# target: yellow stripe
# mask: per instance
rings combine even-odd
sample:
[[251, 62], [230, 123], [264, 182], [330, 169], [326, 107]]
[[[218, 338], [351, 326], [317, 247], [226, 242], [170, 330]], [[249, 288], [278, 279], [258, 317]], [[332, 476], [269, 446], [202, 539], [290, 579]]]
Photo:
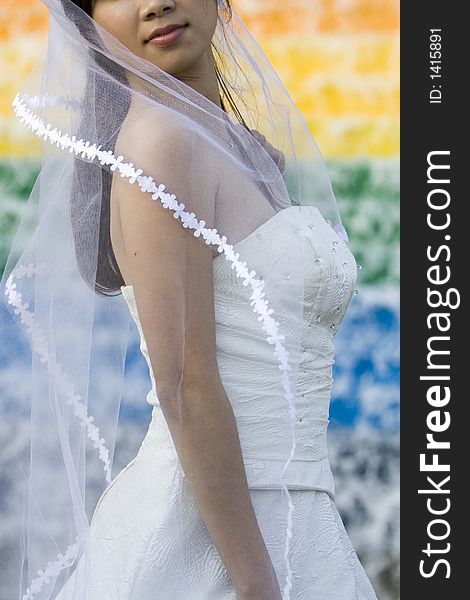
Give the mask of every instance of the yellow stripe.
[[[279, 0], [237, 0], [237, 6], [258, 39], [305, 118], [325, 156], [391, 156], [399, 154], [399, 50], [397, 0], [353, 0], [347, 3], [336, 0], [317, 2], [298, 0], [292, 1], [287, 12]], [[44, 47], [48, 17], [47, 8], [37, 0], [2, 0], [0, 11], [0, 91], [0, 155], [37, 156], [40, 143], [17, 122], [10, 105], [17, 90], [21, 88], [38, 54]]]

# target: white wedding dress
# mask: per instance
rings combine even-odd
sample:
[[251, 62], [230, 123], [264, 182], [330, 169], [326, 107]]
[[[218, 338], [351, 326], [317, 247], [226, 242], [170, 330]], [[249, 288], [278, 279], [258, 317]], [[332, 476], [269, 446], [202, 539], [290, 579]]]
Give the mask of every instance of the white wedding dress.
[[[300, 206], [281, 210], [234, 247], [261, 277], [267, 245], [286, 256], [290, 248], [287, 221], [298, 210], [307, 211], [301, 233], [307, 254], [313, 260], [302, 266], [311, 272], [306, 282], [302, 342], [302, 361], [296, 398], [297, 440], [295, 455], [288, 467], [288, 486], [295, 509], [290, 555], [293, 574], [290, 600], [376, 600], [376, 595], [348, 537], [334, 501], [334, 485], [328, 459], [327, 432], [334, 349], [332, 339], [351, 299], [357, 275], [357, 266], [351, 253], [314, 206]], [[183, 476], [176, 495], [174, 485], [178, 463], [175, 449], [155, 392], [155, 383], [131, 285], [123, 286], [122, 291], [140, 333], [141, 350], [148, 364], [153, 386], [146, 399], [154, 406], [148, 431], [135, 458], [117, 475], [98, 500], [91, 523], [92, 562], [90, 586], [85, 600], [236, 600], [236, 593]], [[278, 574], [283, 572], [286, 505], [279, 506], [280, 492], [268, 488], [283, 467], [276, 441], [276, 411], [286, 402], [280, 394], [278, 362], [246, 297], [246, 289], [240, 283], [223, 254], [213, 259], [217, 347], [219, 371], [236, 417], [252, 501], [262, 534]], [[186, 537], [180, 541], [187, 555], [184, 564], [175, 564], [172, 549], [182, 550], [172, 534], [171, 524], [176, 505], [184, 511]], [[298, 263], [280, 262], [278, 276], [287, 279], [295, 286]], [[181, 575], [180, 589], [169, 594], [165, 581], [175, 573], [176, 568]], [[66, 600], [72, 597], [74, 573], [55, 599]], [[289, 272], [285, 271], [283, 264], [297, 265]], [[257, 252], [257, 245], [263, 243], [263, 252]], [[305, 274], [298, 272], [299, 280], [304, 281]]]

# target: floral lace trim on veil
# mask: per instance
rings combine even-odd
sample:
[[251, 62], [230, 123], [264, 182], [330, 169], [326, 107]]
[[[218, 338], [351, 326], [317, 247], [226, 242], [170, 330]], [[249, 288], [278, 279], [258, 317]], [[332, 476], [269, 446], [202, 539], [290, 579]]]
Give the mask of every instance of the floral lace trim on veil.
[[[111, 150], [102, 150], [100, 146], [64, 133], [41, 120], [28, 106], [63, 105], [67, 108], [76, 108], [76, 101], [66, 97], [36, 97], [17, 93], [12, 103], [15, 114], [19, 121], [39, 137], [63, 149], [92, 161], [97, 159], [101, 165], [109, 165], [112, 171], [118, 170], [121, 177], [126, 177], [130, 183], [137, 183], [142, 192], [151, 194], [152, 199], [160, 201], [164, 207], [174, 211], [173, 217], [180, 220], [185, 228], [193, 229], [195, 237], [202, 236], [206, 244], [218, 245], [218, 252], [224, 252], [227, 260], [231, 261], [231, 268], [236, 271], [236, 276], [243, 279], [243, 286], [251, 286], [250, 304], [258, 315], [268, 343], [274, 346], [274, 351], [279, 363], [279, 369], [283, 372], [282, 381], [285, 397], [288, 402], [293, 442], [290, 454], [281, 474], [283, 475], [295, 452], [295, 404], [288, 373], [291, 369], [288, 352], [284, 345], [285, 337], [279, 333], [279, 323], [271, 316], [273, 311], [263, 290], [264, 281], [256, 277], [256, 272], [247, 268], [246, 262], [239, 260], [239, 255], [227, 241], [226, 236], [220, 236], [216, 229], [205, 228], [205, 221], [197, 219], [194, 213], [185, 211], [185, 205], [178, 202], [175, 195], [165, 192], [165, 185], [156, 183], [153, 178], [145, 175], [142, 170], [134, 167], [133, 163], [126, 163], [122, 155], [116, 157]], [[25, 276], [30, 277], [48, 266], [44, 265], [34, 266], [31, 262], [28, 266], [18, 264], [7, 279], [5, 293], [31, 337], [33, 350], [40, 354], [41, 360], [74, 410], [75, 414], [86, 428], [87, 436], [98, 450], [106, 475], [106, 483], [111, 483], [110, 454], [104, 438], [100, 437], [99, 429], [93, 422], [95, 418], [87, 415], [87, 409], [53, 356], [49, 353], [44, 336], [34, 321], [33, 315], [28, 309], [28, 304], [24, 303], [14, 281]], [[31, 600], [51, 578], [56, 578], [63, 568], [72, 566], [80, 551], [79, 539], [77, 535], [76, 543], [69, 545], [65, 554], [58, 554], [57, 560], [48, 562], [45, 570], [38, 570], [37, 575], [31, 582], [22, 600]], [[288, 556], [292, 531], [294, 507], [287, 486], [282, 483], [282, 488], [287, 494], [289, 505], [284, 556], [287, 568], [286, 581], [283, 592], [283, 600], [289, 600], [293, 573]]]

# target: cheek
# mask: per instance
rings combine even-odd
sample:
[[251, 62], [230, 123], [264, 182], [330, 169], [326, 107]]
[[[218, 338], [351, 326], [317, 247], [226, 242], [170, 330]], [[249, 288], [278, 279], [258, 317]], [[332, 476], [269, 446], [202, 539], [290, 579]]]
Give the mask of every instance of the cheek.
[[217, 22], [217, 13], [215, 10], [205, 11], [203, 18], [198, 20], [198, 29], [205, 40], [206, 44], [210, 44], [214, 34], [216, 28]]
[[191, 10], [195, 22], [197, 22], [199, 31], [203, 32], [208, 36], [212, 36], [217, 23], [218, 7], [217, 0], [190, 0]]
[[130, 20], [128, 15], [118, 10], [115, 4], [110, 11], [109, 7], [105, 7], [98, 4], [93, 13], [93, 19], [101, 26], [128, 48], [132, 48], [136, 44], [136, 40], [131, 34]]

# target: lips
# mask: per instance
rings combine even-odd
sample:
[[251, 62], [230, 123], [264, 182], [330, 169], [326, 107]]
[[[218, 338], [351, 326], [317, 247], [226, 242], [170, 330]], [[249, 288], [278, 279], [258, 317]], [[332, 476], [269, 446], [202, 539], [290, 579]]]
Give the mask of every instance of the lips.
[[185, 27], [187, 25], [182, 25], [172, 24], [174, 25], [169, 25], [164, 27], [155, 29], [146, 40], [147, 42], [159, 36], [162, 36], [171, 32]]

